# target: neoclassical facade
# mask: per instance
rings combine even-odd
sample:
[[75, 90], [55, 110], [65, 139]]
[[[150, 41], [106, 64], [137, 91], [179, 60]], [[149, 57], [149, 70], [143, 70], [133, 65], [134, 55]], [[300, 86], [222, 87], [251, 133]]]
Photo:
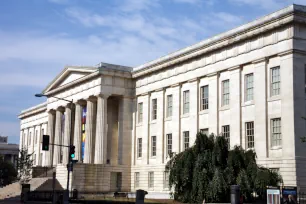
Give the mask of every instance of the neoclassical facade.
[[[35, 165], [55, 167], [61, 182], [65, 185], [68, 149], [55, 146], [48, 151], [41, 151], [41, 135], [46, 134], [50, 135], [52, 143], [68, 145], [71, 132], [73, 136], [72, 141], [76, 148], [76, 157], [79, 161], [73, 169], [71, 186], [82, 191], [134, 191], [138, 189], [146, 189], [151, 197], [160, 198], [169, 196], [168, 181], [168, 174], [165, 170], [165, 165], [169, 159], [169, 153], [179, 153], [192, 146], [199, 131], [209, 134], [224, 135], [231, 149], [237, 144], [246, 149], [255, 149], [258, 163], [281, 173], [285, 186], [297, 186], [301, 189], [306, 189], [306, 150], [300, 138], [306, 135], [305, 122], [302, 117], [306, 115], [306, 6], [292, 5], [244, 25], [163, 57], [137, 67], [128, 67], [103, 63], [90, 67], [67, 67], [41, 92], [47, 96], [47, 102], [21, 112], [19, 117], [21, 121], [20, 147], [25, 147], [34, 152]], [[52, 97], [58, 97], [73, 101], [73, 112], [69, 103]]]

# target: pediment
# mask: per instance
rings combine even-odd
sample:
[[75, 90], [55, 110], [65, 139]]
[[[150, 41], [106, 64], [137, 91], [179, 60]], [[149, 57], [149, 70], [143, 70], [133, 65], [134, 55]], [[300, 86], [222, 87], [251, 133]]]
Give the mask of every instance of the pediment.
[[44, 93], [46, 93], [52, 90], [56, 89], [74, 82], [81, 79], [94, 72], [97, 71], [97, 68], [93, 67], [66, 67], [53, 81], [49, 84], [43, 92]]

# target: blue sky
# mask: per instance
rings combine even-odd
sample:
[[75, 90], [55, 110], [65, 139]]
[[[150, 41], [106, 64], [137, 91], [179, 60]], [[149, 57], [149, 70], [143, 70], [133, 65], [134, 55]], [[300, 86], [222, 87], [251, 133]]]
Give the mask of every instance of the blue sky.
[[0, 84], [1, 89], [0, 100], [0, 135], [8, 135], [10, 143], [19, 143], [19, 121], [17, 117], [21, 110], [42, 102], [43, 99], [35, 98], [33, 94], [41, 92], [50, 81], [62, 70], [65, 65], [95, 65], [101, 62], [105, 62], [131, 66], [136, 66], [192, 44], [196, 43], [211, 36], [235, 27], [294, 3], [301, 4], [306, 4], [306, 0], [171, 0], [1, 0], [0, 5]]

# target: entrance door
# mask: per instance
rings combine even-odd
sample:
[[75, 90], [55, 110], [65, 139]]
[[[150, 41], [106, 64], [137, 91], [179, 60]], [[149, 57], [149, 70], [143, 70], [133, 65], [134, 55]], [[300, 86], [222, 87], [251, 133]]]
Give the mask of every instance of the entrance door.
[[119, 191], [119, 192], [121, 191], [122, 183], [122, 172], [111, 172], [110, 185], [111, 183], [110, 190], [113, 191]]

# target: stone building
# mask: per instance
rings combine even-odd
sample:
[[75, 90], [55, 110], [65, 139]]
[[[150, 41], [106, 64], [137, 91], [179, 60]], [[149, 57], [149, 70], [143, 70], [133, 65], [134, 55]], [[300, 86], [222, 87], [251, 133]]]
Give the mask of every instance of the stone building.
[[[292, 5], [283, 9], [239, 27], [137, 67], [128, 67], [103, 63], [90, 67], [67, 67], [41, 92], [47, 96], [46, 102], [22, 112], [19, 117], [21, 119], [20, 146], [27, 146], [34, 154], [36, 165], [49, 166], [53, 165], [58, 173], [60, 181], [65, 185], [66, 173], [65, 165], [68, 157], [67, 148], [54, 147], [48, 152], [41, 151], [41, 134], [50, 134], [52, 143], [68, 145], [70, 132], [73, 131], [73, 143], [76, 147], [76, 157], [80, 162], [74, 167], [71, 186], [83, 191], [134, 191], [138, 189], [146, 189], [149, 193], [148, 197], [169, 197], [168, 175], [165, 171], [165, 165], [169, 159], [169, 152], [178, 153], [193, 145], [198, 131], [225, 136], [231, 148], [238, 144], [247, 149], [256, 149], [258, 164], [281, 172], [285, 185], [298, 186], [301, 190], [306, 188], [306, 150], [299, 138], [306, 135], [305, 122], [301, 117], [306, 115], [305, 93], [306, 87], [306, 6]], [[74, 102], [75, 111], [72, 118], [69, 103], [52, 97], [63, 98]], [[69, 125], [73, 118], [73, 128]]]
[[17, 167], [17, 163], [19, 151], [19, 147], [18, 144], [12, 144], [8, 143], [8, 137], [6, 136], [0, 136], [0, 159], [3, 159], [5, 161], [10, 162], [16, 167]]

